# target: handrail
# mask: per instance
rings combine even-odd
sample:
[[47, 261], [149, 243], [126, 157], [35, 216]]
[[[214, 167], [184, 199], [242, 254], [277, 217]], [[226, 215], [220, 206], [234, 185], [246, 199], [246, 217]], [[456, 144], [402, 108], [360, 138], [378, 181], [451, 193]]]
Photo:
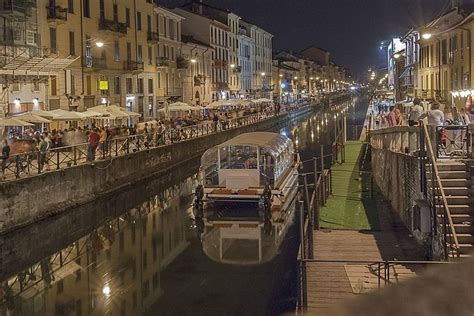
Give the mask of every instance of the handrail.
[[[429, 133], [426, 125], [423, 123], [423, 128], [428, 150], [429, 155], [431, 156], [431, 160], [435, 177], [442, 199], [444, 209], [449, 222], [450, 229], [454, 240], [455, 246], [454, 246], [457, 256], [459, 256], [459, 244], [456, 232], [454, 228], [454, 225], [449, 207], [441, 180], [439, 176], [438, 165], [437, 167], [435, 155], [432, 147], [431, 140], [429, 137]], [[433, 188], [435, 183], [432, 183]], [[434, 205], [434, 206], [436, 210], [436, 205]]]

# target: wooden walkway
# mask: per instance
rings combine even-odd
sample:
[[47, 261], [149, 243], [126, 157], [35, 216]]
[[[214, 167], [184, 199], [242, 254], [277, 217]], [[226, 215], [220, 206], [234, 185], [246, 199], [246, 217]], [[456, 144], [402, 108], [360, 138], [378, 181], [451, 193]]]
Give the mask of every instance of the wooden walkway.
[[[314, 248], [314, 256], [315, 260], [336, 261], [364, 261], [368, 262], [383, 261], [398, 261], [422, 260], [423, 256], [417, 244], [410, 238], [407, 230], [398, 221], [393, 219], [386, 212], [382, 211], [380, 231], [346, 230], [329, 230], [325, 229], [313, 232]], [[343, 301], [377, 288], [378, 272], [371, 271], [368, 264], [355, 264], [340, 262], [316, 262], [306, 264], [307, 277], [308, 303], [308, 311], [321, 311]], [[399, 265], [392, 268], [390, 272], [391, 283], [396, 283], [414, 275], [415, 271], [412, 266], [408, 267]]]
[[[378, 288], [379, 274], [385, 277], [383, 271], [379, 272], [378, 265], [372, 266], [370, 262], [391, 261], [406, 261], [423, 260], [422, 254], [418, 246], [396, 214], [392, 212], [388, 203], [383, 202], [379, 196], [369, 194], [370, 174], [361, 172], [361, 167], [367, 165], [362, 161], [365, 156], [363, 143], [359, 141], [347, 142], [346, 151], [346, 164], [333, 166], [333, 195], [329, 197], [327, 205], [321, 209], [321, 222], [322, 230], [313, 232], [313, 257], [317, 260], [322, 260], [327, 262], [306, 262], [307, 303], [309, 312], [320, 312], [324, 315], [327, 309], [346, 300], [371, 291]], [[413, 265], [408, 266], [394, 265], [389, 270], [389, 283], [393, 284], [414, 276], [416, 271]], [[362, 261], [365, 263], [351, 263], [343, 261]]]

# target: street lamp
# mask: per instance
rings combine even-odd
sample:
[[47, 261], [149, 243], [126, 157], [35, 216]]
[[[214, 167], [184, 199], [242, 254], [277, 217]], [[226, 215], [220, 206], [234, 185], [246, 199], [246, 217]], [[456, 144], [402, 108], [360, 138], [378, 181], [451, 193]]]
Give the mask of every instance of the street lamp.
[[231, 68], [235, 68], [236, 65], [234, 64], [230, 64], [230, 65]]
[[294, 80], [297, 80], [299, 78], [296, 76], [295, 75]]
[[262, 72], [261, 75], [263, 77], [267, 74], [264, 72]]
[[423, 33], [422, 36], [423, 39], [428, 40], [432, 37], [432, 34], [430, 33]]
[[196, 63], [197, 61], [197, 60], [193, 58], [189, 61], [191, 61], [191, 63]]
[[401, 56], [401, 54], [397, 53], [396, 53], [392, 56], [396, 59], [399, 59]]
[[104, 43], [100, 41], [99, 41], [95, 43], [98, 48], [102, 48], [104, 45]]
[[283, 76], [283, 74], [279, 74], [279, 77], [282, 78]]

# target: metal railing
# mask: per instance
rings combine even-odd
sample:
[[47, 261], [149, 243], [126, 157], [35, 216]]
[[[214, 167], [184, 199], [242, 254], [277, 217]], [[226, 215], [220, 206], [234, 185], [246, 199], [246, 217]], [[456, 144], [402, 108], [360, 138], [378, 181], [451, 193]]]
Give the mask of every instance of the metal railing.
[[[437, 156], [434, 151], [429, 131], [426, 125], [421, 125], [422, 130], [420, 134], [420, 150], [422, 186], [425, 199], [429, 202], [432, 213], [433, 223], [433, 234], [438, 234], [438, 227], [442, 229], [445, 258], [447, 261], [449, 257], [456, 258], [460, 257], [459, 244], [450, 210], [442, 182], [439, 173], [437, 162]], [[438, 223], [438, 217], [442, 217], [442, 224]]]
[[[95, 149], [91, 149], [88, 143], [83, 143], [70, 146], [66, 146], [52, 149], [42, 156], [38, 151], [33, 151], [9, 156], [3, 164], [4, 174], [3, 172], [4, 180], [12, 180], [24, 177], [33, 176], [49, 170], [59, 170], [86, 163], [99, 159], [106, 160], [140, 151], [173, 144], [178, 142], [185, 141], [260, 122], [273, 117], [278, 116], [273, 112], [265, 112], [219, 122], [211, 122], [180, 128], [169, 128], [161, 133], [156, 132], [152, 134], [140, 134], [123, 137], [119, 137], [108, 140], [99, 144]], [[286, 112], [278, 115], [283, 115], [307, 108], [310, 112], [312, 105], [310, 105]]]

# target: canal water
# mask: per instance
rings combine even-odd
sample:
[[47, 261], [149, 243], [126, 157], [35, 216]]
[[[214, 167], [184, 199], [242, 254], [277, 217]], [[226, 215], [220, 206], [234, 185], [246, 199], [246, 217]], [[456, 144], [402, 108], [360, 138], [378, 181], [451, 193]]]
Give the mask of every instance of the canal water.
[[[296, 305], [296, 261], [299, 243], [298, 226], [294, 224], [287, 235], [280, 252], [272, 262], [258, 266], [233, 266], [216, 263], [207, 258], [202, 251], [198, 230], [193, 222], [191, 206], [199, 160], [196, 159], [166, 176], [136, 184], [133, 188], [73, 209], [64, 214], [0, 237], [0, 315], [241, 315], [272, 315], [293, 311]], [[320, 113], [279, 131], [293, 138], [303, 161], [318, 155], [321, 143], [328, 153], [334, 138], [334, 113]], [[367, 110], [367, 100], [361, 97], [349, 106], [349, 116], [361, 124], [355, 117]], [[314, 164], [308, 164], [306, 172], [311, 172]]]

